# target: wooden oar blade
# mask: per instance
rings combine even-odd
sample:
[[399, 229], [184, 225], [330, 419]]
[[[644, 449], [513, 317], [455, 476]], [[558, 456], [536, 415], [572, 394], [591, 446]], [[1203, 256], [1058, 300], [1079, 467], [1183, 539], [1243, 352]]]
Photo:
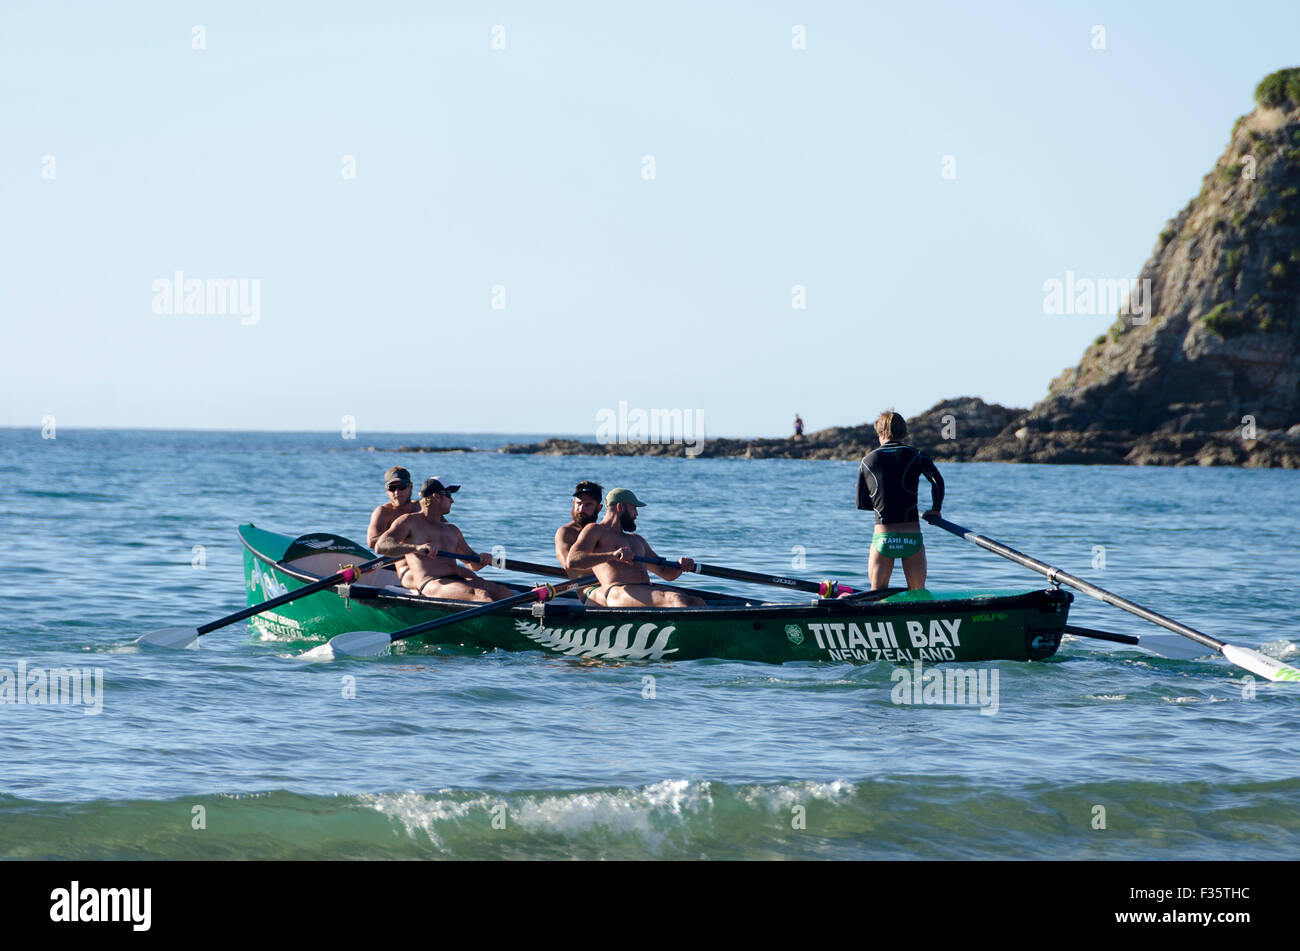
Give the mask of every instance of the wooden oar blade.
[[173, 649], [198, 649], [200, 634], [196, 627], [173, 627], [156, 630], [143, 635], [136, 639], [135, 643], [140, 646]]
[[1300, 670], [1252, 649], [1229, 644], [1225, 644], [1222, 650], [1223, 655], [1231, 662], [1251, 672], [1274, 682], [1300, 682]]
[[387, 651], [393, 641], [391, 635], [374, 631], [355, 631], [337, 635], [329, 640], [328, 645], [335, 656], [377, 656]]

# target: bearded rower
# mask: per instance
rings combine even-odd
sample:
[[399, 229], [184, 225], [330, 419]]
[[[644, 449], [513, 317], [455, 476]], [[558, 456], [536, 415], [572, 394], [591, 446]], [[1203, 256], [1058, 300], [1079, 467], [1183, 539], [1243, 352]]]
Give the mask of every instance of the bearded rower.
[[472, 571], [458, 564], [456, 560], [435, 555], [440, 550], [454, 553], [478, 570], [492, 561], [487, 553], [474, 554], [458, 528], [444, 519], [451, 509], [454, 494], [461, 485], [445, 485], [436, 477], [425, 481], [420, 491], [420, 512], [400, 516], [376, 542], [375, 550], [382, 555], [404, 554], [407, 571], [402, 574], [404, 586], [426, 597], [484, 602], [489, 602], [511, 597], [515, 592], [501, 585], [481, 579]]
[[[566, 567], [568, 554], [583, 528], [597, 520], [602, 506], [603, 487], [593, 481], [581, 481], [574, 489], [572, 501], [570, 522], [557, 529], [554, 540], [556, 556], [558, 561], [570, 578], [582, 577], [582, 572], [575, 571]], [[600, 588], [598, 582], [579, 593], [579, 597], [585, 602], [590, 593]]]
[[[588, 602], [614, 608], [629, 607], [693, 607], [706, 605], [703, 599], [676, 591], [666, 591], [651, 584], [645, 564], [634, 561], [637, 556], [658, 558], [648, 542], [634, 532], [639, 507], [646, 505], [628, 488], [614, 488], [605, 497], [606, 514], [602, 520], [584, 526], [569, 551], [565, 566], [570, 575], [594, 573], [600, 583], [599, 589], [590, 593]], [[676, 580], [683, 571], [693, 571], [695, 566], [692, 559], [683, 556], [676, 567], [648, 566], [658, 575], [668, 581]]]

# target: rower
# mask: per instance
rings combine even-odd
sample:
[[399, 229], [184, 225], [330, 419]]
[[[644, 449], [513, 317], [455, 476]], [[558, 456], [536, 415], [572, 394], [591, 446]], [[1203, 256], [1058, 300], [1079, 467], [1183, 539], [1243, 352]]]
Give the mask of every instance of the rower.
[[[420, 512], [401, 515], [376, 542], [375, 549], [379, 554], [390, 555], [404, 554], [408, 571], [404, 576], [403, 585], [427, 597], [484, 602], [501, 600], [516, 594], [511, 589], [480, 578], [473, 572], [492, 562], [490, 554], [473, 552], [456, 526], [444, 520], [461, 485], [445, 485], [439, 478], [430, 478], [424, 482], [420, 491]], [[437, 556], [438, 551], [454, 552], [475, 569], [462, 567], [455, 559]]]
[[[570, 522], [557, 529], [554, 540], [556, 556], [559, 563], [562, 567], [566, 566], [569, 551], [584, 527], [596, 521], [602, 507], [603, 487], [592, 481], [583, 481], [578, 483], [573, 492]], [[578, 594], [579, 598], [585, 601], [590, 593], [599, 589], [600, 584], [590, 586]], [[582, 572], [566, 569], [569, 578], [577, 578], [582, 576]]]
[[917, 517], [919, 481], [923, 475], [931, 484], [931, 507], [924, 516], [939, 516], [944, 494], [944, 480], [928, 455], [900, 442], [908, 434], [904, 417], [890, 409], [881, 414], [874, 424], [880, 446], [866, 455], [860, 463], [857, 482], [857, 509], [875, 509], [875, 522], [868, 566], [871, 589], [876, 590], [888, 587], [895, 560], [901, 558], [909, 590], [925, 588], [927, 565], [920, 525]]
[[420, 506], [411, 499], [412, 483], [409, 472], [405, 467], [395, 466], [385, 471], [384, 482], [389, 497], [387, 502], [377, 507], [372, 513], [367, 531], [367, 545], [373, 550], [378, 538], [386, 532], [401, 515], [420, 512]]
[[[588, 604], [601, 604], [608, 607], [703, 607], [706, 602], [701, 598], [676, 591], [666, 591], [651, 584], [645, 565], [636, 561], [636, 557], [659, 558], [644, 538], [634, 533], [639, 507], [646, 505], [630, 489], [614, 488], [605, 497], [606, 513], [602, 520], [584, 526], [568, 553], [565, 568], [570, 573], [595, 573], [601, 587], [590, 594]], [[675, 567], [650, 566], [651, 570], [669, 582], [677, 579], [683, 571], [694, 571], [695, 563], [688, 557], [681, 557]]]

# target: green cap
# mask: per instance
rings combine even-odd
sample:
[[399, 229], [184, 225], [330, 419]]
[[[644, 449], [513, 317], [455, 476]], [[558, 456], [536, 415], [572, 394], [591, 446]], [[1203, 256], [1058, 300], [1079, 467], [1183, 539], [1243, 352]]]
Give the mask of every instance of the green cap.
[[605, 504], [608, 509], [618, 503], [627, 504], [637, 507], [643, 507], [647, 504], [638, 499], [632, 491], [626, 488], [615, 488], [610, 490], [605, 499]]

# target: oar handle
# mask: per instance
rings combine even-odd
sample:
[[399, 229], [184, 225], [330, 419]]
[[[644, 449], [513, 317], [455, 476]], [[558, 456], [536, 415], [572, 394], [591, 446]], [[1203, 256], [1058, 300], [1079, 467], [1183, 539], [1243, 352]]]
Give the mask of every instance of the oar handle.
[[267, 601], [262, 602], [197, 628], [197, 633], [201, 635], [248, 618], [341, 583], [354, 583], [362, 574], [402, 556], [383, 556], [364, 563], [359, 566], [348, 566], [335, 574]]
[[[487, 563], [505, 570], [539, 574], [552, 577], [569, 578], [568, 574], [562, 568], [525, 562], [502, 559], [499, 564], [495, 559], [490, 559]], [[435, 554], [442, 558], [472, 561], [478, 561], [478, 554], [473, 555], [439, 550]]]
[[[781, 576], [766, 575], [725, 567], [696, 563], [695, 572], [700, 574], [753, 583], [770, 585], [815, 593], [824, 598], [834, 598], [842, 594], [852, 593], [854, 589], [830, 580], [819, 582]], [[636, 561], [661, 567], [682, 568], [678, 563], [662, 557], [654, 558], [635, 556]]]
[[539, 564], [508, 559], [503, 559], [499, 566], [504, 570], [536, 574], [560, 578], [568, 578], [568, 574], [564, 569], [557, 566]]
[[1047, 564], [938, 516], [926, 514], [922, 516], [927, 522], [1016, 563], [1045, 575], [1051, 583], [1068, 585], [1098, 599], [1220, 652], [1226, 646], [1223, 642], [1103, 589], [1060, 569]]
[[462, 553], [440, 550], [436, 550], [433, 554], [437, 557], [455, 560], [461, 560], [479, 562], [479, 553]]
[[[506, 559], [502, 559], [499, 563], [494, 559], [488, 562], [504, 570], [530, 573], [559, 578], [568, 578], [567, 572], [559, 567]], [[478, 561], [478, 554], [469, 554], [438, 550], [433, 553], [438, 557], [456, 560]]]
[[572, 588], [593, 583], [597, 580], [594, 575], [572, 580], [556, 585], [542, 585], [520, 594], [406, 628], [390, 635], [391, 643], [455, 623], [459, 623], [490, 612], [534, 600], [541, 602], [549, 601], [557, 595]]
[[[558, 566], [551, 566], [507, 559], [496, 560], [492, 559], [489, 563], [503, 570], [531, 573], [560, 578], [568, 578], [568, 573]], [[464, 554], [442, 551], [436, 553], [440, 557], [477, 561], [477, 555], [471, 558]]]

